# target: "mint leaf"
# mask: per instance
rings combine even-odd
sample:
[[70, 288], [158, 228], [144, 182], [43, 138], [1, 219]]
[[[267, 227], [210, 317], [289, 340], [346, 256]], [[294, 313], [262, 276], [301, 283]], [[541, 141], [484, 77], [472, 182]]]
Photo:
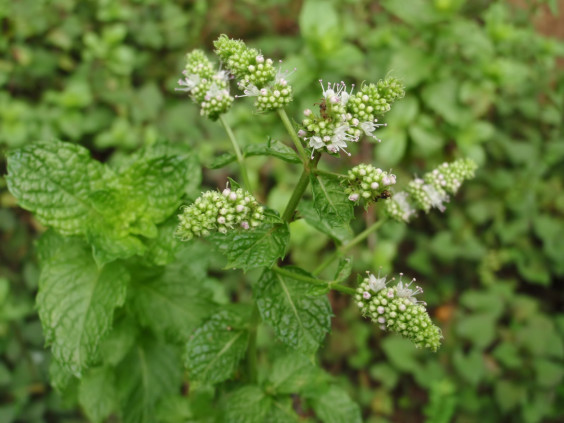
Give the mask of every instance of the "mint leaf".
[[[181, 204], [184, 192], [191, 177], [187, 163], [188, 155], [164, 144], [146, 148], [138, 154], [136, 160], [129, 167], [119, 174], [120, 182], [120, 194], [127, 196], [129, 208], [139, 220], [156, 224], [162, 222], [178, 209]], [[151, 234], [140, 233], [151, 238]]]
[[225, 404], [225, 423], [264, 423], [272, 407], [272, 399], [263, 392], [258, 386], [253, 385], [249, 385], [238, 389], [231, 393]]
[[182, 377], [181, 363], [175, 349], [169, 345], [161, 343], [157, 339], [147, 337], [138, 342], [120, 364], [116, 370], [117, 392], [121, 405], [122, 419], [123, 423], [153, 423], [155, 419], [155, 410], [158, 403], [163, 397], [176, 393], [180, 388]]
[[[258, 307], [263, 320], [271, 326], [279, 339], [293, 348], [306, 353], [312, 353], [316, 351], [330, 328], [332, 311], [327, 298], [317, 296], [313, 297], [308, 295], [309, 284], [300, 281], [292, 278], [280, 275], [267, 268], [263, 273], [254, 288], [254, 292]], [[297, 268], [285, 267], [286, 270], [311, 277], [307, 272]]]
[[104, 367], [92, 368], [80, 381], [78, 396], [79, 402], [89, 420], [95, 423], [103, 422], [115, 409], [116, 403], [115, 375], [112, 368]]
[[294, 163], [301, 163], [301, 160], [294, 150], [281, 142], [277, 140], [269, 139], [266, 144], [262, 143], [249, 145], [244, 148], [243, 153], [245, 157], [265, 155], [275, 157], [287, 162]]
[[269, 374], [267, 383], [268, 391], [272, 391], [276, 394], [291, 394], [300, 393], [306, 387], [317, 382], [319, 371], [311, 362], [307, 357], [297, 353], [289, 353], [279, 358], [275, 361]]
[[214, 159], [207, 167], [210, 169], [216, 169], [221, 168], [235, 161], [236, 161], [236, 157], [234, 154], [230, 153], [224, 153], [214, 158]]
[[141, 324], [150, 328], [156, 333], [164, 333], [168, 338], [180, 341], [185, 341], [190, 333], [206, 318], [214, 311], [214, 306], [209, 298], [209, 294], [203, 291], [202, 284], [205, 275], [205, 271], [200, 272], [198, 260], [195, 254], [191, 257], [182, 257], [178, 263], [169, 265], [164, 268], [147, 268], [136, 266], [137, 270], [132, 272], [132, 283], [131, 296], [128, 303]]
[[298, 206], [298, 210], [301, 215], [309, 225], [339, 242], [343, 243], [353, 238], [353, 232], [348, 224], [332, 225], [325, 219], [320, 219], [319, 215], [315, 209], [311, 201], [302, 200]]
[[176, 254], [179, 252], [183, 245], [174, 234], [178, 225], [178, 219], [176, 215], [173, 215], [157, 227], [157, 236], [146, 241], [146, 249], [144, 259], [155, 265], [162, 266], [174, 261]]
[[325, 423], [361, 423], [362, 421], [360, 409], [358, 405], [350, 399], [347, 393], [336, 385], [332, 385], [322, 393], [315, 396], [312, 402], [312, 404], [318, 418]]
[[341, 226], [348, 223], [353, 218], [353, 205], [345, 193], [341, 185], [338, 177], [325, 175], [312, 175], [311, 180], [313, 196], [313, 205], [319, 216], [322, 221], [326, 221], [329, 226]]
[[352, 260], [349, 258], [340, 258], [339, 261], [336, 274], [335, 275], [334, 280], [340, 282], [346, 281], [350, 275], [352, 270]]
[[59, 142], [33, 144], [15, 151], [8, 155], [8, 173], [6, 177], [8, 186], [11, 192], [18, 200], [20, 206], [34, 213], [40, 222], [55, 229], [59, 232], [66, 235], [76, 235], [84, 233], [85, 228], [91, 218], [98, 217], [90, 198], [91, 193], [104, 187], [106, 181], [110, 176], [102, 164], [91, 159], [89, 151], [83, 147], [74, 144]]
[[77, 238], [66, 238], [58, 253], [49, 257], [42, 263], [37, 300], [38, 309], [47, 342], [51, 344], [54, 357], [65, 368], [80, 378], [82, 371], [96, 360], [101, 339], [111, 329], [114, 309], [124, 304], [129, 275], [124, 267], [116, 262], [99, 269], [94, 261], [87, 245]]
[[10, 154], [8, 166], [9, 173], [7, 178], [10, 189], [24, 208], [34, 212], [42, 223], [66, 235], [85, 235], [87, 240], [92, 246], [94, 257], [99, 267], [116, 259], [144, 254], [146, 247], [137, 235], [154, 238], [158, 235], [157, 225], [169, 217], [178, 207], [185, 192], [194, 189], [200, 183], [201, 175], [194, 157], [183, 150], [164, 145], [155, 146], [145, 149], [135, 157], [134, 161], [117, 176], [102, 164], [91, 159], [88, 150], [76, 145], [60, 142], [34, 144]]
[[277, 397], [272, 399], [272, 405], [270, 411], [266, 417], [265, 421], [269, 422], [284, 423], [298, 423], [303, 421], [296, 413], [294, 410], [293, 398], [289, 396], [285, 396], [283, 397]]
[[185, 362], [191, 380], [200, 381], [211, 384], [219, 383], [232, 377], [247, 349], [248, 332], [244, 327], [241, 316], [231, 311], [223, 310], [213, 316], [195, 331], [186, 346], [186, 357]]
[[289, 241], [289, 232], [287, 224], [263, 224], [261, 226], [247, 230], [235, 230], [225, 234], [215, 233], [207, 238], [223, 253], [227, 256], [228, 260], [227, 268], [239, 268], [245, 271], [253, 268], [262, 267], [270, 267], [280, 258], [284, 256], [287, 245]]

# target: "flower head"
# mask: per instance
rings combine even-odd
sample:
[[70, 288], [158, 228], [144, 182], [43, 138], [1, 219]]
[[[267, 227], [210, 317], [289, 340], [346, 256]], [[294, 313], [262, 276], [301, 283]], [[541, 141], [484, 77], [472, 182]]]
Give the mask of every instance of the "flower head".
[[411, 340], [417, 348], [429, 348], [435, 351], [439, 348], [442, 336], [440, 329], [433, 324], [425, 308], [425, 303], [416, 300], [414, 296], [422, 293], [422, 289], [418, 287], [414, 289], [410, 288], [411, 283], [405, 285], [401, 279], [404, 274], [400, 274], [400, 282], [395, 286], [391, 287], [387, 286], [386, 278], [375, 277], [371, 273], [362, 281], [355, 295], [355, 300], [364, 315], [379, 325], [381, 329], [395, 332]]

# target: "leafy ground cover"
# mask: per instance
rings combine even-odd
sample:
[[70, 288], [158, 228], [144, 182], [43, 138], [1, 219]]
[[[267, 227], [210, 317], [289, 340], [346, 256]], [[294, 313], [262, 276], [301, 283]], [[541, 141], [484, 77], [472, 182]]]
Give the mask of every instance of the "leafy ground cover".
[[[0, 226], [2, 230], [0, 281], [0, 422], [101, 421], [119, 398], [127, 411], [124, 421], [202, 421], [211, 414], [214, 391], [203, 389], [186, 403], [189, 386], [173, 343], [192, 333], [189, 349], [196, 353], [207, 332], [217, 334], [218, 345], [229, 343], [235, 353], [221, 365], [225, 373], [216, 373], [197, 360], [189, 361], [190, 382], [222, 380], [234, 368], [249, 334], [243, 323], [253, 311], [236, 306], [202, 323], [214, 311], [210, 304], [246, 303], [252, 293], [239, 272], [224, 272], [225, 260], [204, 242], [184, 247], [172, 239], [180, 197], [194, 199], [205, 189], [214, 189], [239, 170], [221, 125], [200, 118], [197, 107], [174, 89], [187, 52], [197, 47], [209, 51], [220, 32], [238, 38], [297, 69], [290, 78], [295, 98], [287, 113], [299, 121], [301, 111], [320, 102], [319, 77], [327, 81], [373, 81], [392, 75], [405, 83], [407, 95], [386, 116], [387, 127], [377, 132], [383, 143], [364, 143], [359, 152], [362, 159], [333, 159], [330, 170], [348, 169], [362, 161], [393, 169], [399, 180], [407, 180], [459, 155], [471, 157], [481, 166], [474, 180], [467, 183], [445, 212], [421, 216], [411, 224], [388, 223], [362, 247], [352, 249], [354, 273], [381, 267], [384, 274], [399, 269], [425, 282], [425, 297], [432, 317], [442, 328], [445, 342], [437, 354], [415, 349], [409, 341], [382, 333], [362, 317], [349, 296], [331, 292], [328, 303], [333, 308], [332, 331], [319, 350], [323, 372], [285, 353], [264, 357], [260, 386], [242, 388], [229, 398], [227, 420], [235, 419], [250, 400], [260, 409], [295, 410], [301, 418], [331, 421], [335, 407], [355, 415], [358, 402], [364, 421], [460, 421], [560, 421], [563, 413], [564, 299], [560, 286], [564, 272], [563, 108], [564, 78], [555, 61], [564, 55], [562, 42], [540, 35], [531, 23], [546, 6], [533, 1], [520, 8], [504, 2], [412, 1], [409, 8], [397, 1], [297, 2], [172, 2], [155, 0], [86, 2], [59, 0], [49, 3], [26, 0], [1, 4], [0, 73], [0, 147], [4, 153], [54, 138], [72, 143], [60, 147], [77, 160], [76, 169], [93, 175], [71, 205], [75, 213], [57, 227], [56, 208], [73, 199], [54, 197], [40, 220], [68, 235], [81, 235], [90, 242], [61, 238], [19, 206], [30, 207], [36, 199], [17, 202], [6, 186], [7, 161], [2, 159]], [[113, 281], [95, 295], [95, 307], [114, 311], [114, 334], [98, 345], [109, 365], [81, 375], [88, 354], [72, 358], [67, 369], [56, 369], [57, 358], [66, 357], [65, 343], [46, 349], [44, 342], [61, 338], [40, 327], [57, 318], [47, 308], [35, 307], [40, 264], [43, 277], [60, 279], [61, 270], [77, 284], [71, 294], [79, 296], [96, 282]], [[238, 100], [225, 118], [237, 134], [257, 198], [272, 209], [283, 210], [299, 177], [296, 156], [282, 144], [288, 138], [276, 114], [250, 114], [252, 101]], [[285, 262], [311, 270], [332, 254], [331, 246], [350, 239], [351, 233], [341, 228], [328, 237], [301, 219], [289, 225], [292, 253]], [[98, 266], [133, 247], [140, 259], [111, 266], [98, 275]], [[194, 301], [195, 293], [181, 288], [182, 275], [190, 272], [208, 298]], [[355, 232], [376, 220], [374, 210], [356, 210]], [[275, 341], [266, 327], [257, 336], [257, 350], [267, 351]], [[122, 200], [119, 219], [103, 213], [105, 201]], [[29, 155], [30, 178], [44, 179], [41, 164]], [[264, 282], [277, 276], [250, 269], [245, 278]], [[61, 185], [75, 181], [66, 162], [60, 164]], [[311, 197], [298, 208], [306, 220], [315, 211]], [[287, 400], [289, 393], [311, 392], [302, 405]], [[94, 349], [95, 339], [84, 338], [76, 347], [80, 352]], [[129, 299], [120, 287], [128, 281], [136, 286]], [[182, 261], [156, 270], [149, 266], [170, 264], [178, 249]], [[301, 381], [305, 373], [317, 388], [306, 390]], [[58, 376], [70, 374], [83, 377], [79, 390], [76, 380]], [[132, 316], [144, 328], [140, 333], [126, 316]], [[104, 194], [79, 196], [102, 187]], [[100, 391], [110, 380], [116, 391]], [[154, 171], [166, 168], [168, 174], [155, 176]], [[158, 309], [160, 319], [148, 318]], [[64, 245], [64, 255], [53, 254]], [[58, 293], [42, 291], [45, 298]], [[320, 270], [333, 275], [335, 268]]]

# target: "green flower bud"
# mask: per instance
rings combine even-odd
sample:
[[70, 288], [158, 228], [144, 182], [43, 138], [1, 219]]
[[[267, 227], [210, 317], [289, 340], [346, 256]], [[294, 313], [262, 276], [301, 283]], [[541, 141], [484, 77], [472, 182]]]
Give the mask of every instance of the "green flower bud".
[[264, 219], [263, 209], [251, 194], [240, 188], [236, 190], [226, 188], [223, 192], [213, 191], [206, 191], [189, 206], [184, 206], [182, 212], [179, 216], [179, 224], [176, 231], [176, 236], [185, 241], [197, 237], [204, 236], [213, 231], [224, 233], [241, 228], [245, 230], [259, 225]]
[[369, 164], [361, 164], [352, 168], [348, 173], [346, 183], [348, 185], [345, 189], [345, 193], [349, 196], [349, 200], [356, 202], [363, 197], [368, 203], [378, 201], [378, 199], [385, 199], [391, 196], [388, 188], [396, 183], [396, 176], [373, 166]]

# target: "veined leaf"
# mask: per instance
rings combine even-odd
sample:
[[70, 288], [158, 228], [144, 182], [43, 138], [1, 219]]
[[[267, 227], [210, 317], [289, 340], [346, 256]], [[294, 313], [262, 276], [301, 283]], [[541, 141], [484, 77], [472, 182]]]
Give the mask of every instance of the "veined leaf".
[[299, 157], [294, 150], [281, 142], [277, 140], [269, 139], [266, 144], [256, 144], [245, 146], [243, 153], [245, 157], [262, 155], [275, 157], [290, 163], [300, 163], [301, 161]]
[[334, 176], [322, 175], [312, 175], [311, 180], [313, 196], [313, 205], [318, 214], [320, 219], [327, 222], [326, 225], [333, 226], [341, 226], [348, 223], [353, 217], [353, 207], [352, 203], [348, 198], [343, 189], [338, 178]]
[[[300, 163], [301, 161], [299, 157], [292, 148], [289, 147], [277, 140], [268, 139], [267, 143], [249, 145], [244, 148], [242, 153], [244, 157], [259, 156], [272, 156], [291, 163]], [[233, 153], [224, 153], [214, 159], [208, 167], [211, 169], [221, 168], [237, 160], [236, 157]]]
[[289, 232], [287, 224], [263, 224], [261, 226], [247, 230], [231, 231], [226, 234], [215, 233], [207, 238], [223, 253], [227, 255], [228, 261], [227, 268], [239, 268], [245, 271], [253, 268], [262, 267], [270, 267], [275, 263], [277, 259], [284, 256], [286, 247], [289, 241]]
[[362, 421], [360, 409], [358, 405], [352, 401], [348, 394], [336, 385], [331, 385], [324, 392], [314, 397], [313, 402], [313, 407], [318, 418], [325, 423], [361, 423]]
[[271, 410], [272, 404], [272, 398], [268, 396], [257, 385], [247, 385], [232, 392], [225, 405], [225, 423], [265, 423], [267, 416]]
[[347, 222], [340, 225], [332, 225], [325, 219], [320, 219], [318, 214], [311, 201], [306, 201], [302, 200], [298, 206], [298, 210], [309, 225], [321, 232], [342, 243], [353, 238], [353, 233]]
[[47, 341], [51, 343], [53, 355], [60, 364], [80, 378], [82, 370], [96, 360], [101, 339], [111, 329], [114, 309], [124, 303], [129, 274], [123, 266], [117, 263], [112, 263], [99, 269], [94, 261], [87, 245], [77, 238], [67, 238], [60, 246], [56, 254], [47, 257], [42, 264], [37, 302], [40, 317]]
[[[263, 320], [271, 326], [280, 340], [293, 348], [306, 353], [312, 353], [316, 351], [326, 334], [330, 330], [332, 311], [327, 297], [313, 296], [308, 296], [309, 284], [300, 281], [286, 276], [282, 276], [268, 269], [263, 272], [253, 291]], [[301, 269], [288, 267], [284, 268], [299, 274], [311, 276]]]
[[298, 353], [290, 353], [278, 358], [274, 363], [268, 377], [268, 389], [277, 394], [293, 394], [300, 393], [305, 387], [316, 384], [321, 373], [317, 367], [313, 365], [311, 361], [306, 357]]
[[81, 380], [78, 394], [79, 402], [88, 418], [94, 423], [102, 422], [114, 411], [117, 404], [116, 398], [115, 377], [113, 369], [106, 367], [92, 368]]
[[225, 153], [216, 157], [207, 167], [210, 169], [216, 169], [221, 168], [237, 160], [235, 154], [229, 153]]
[[145, 149], [136, 158], [118, 177], [101, 163], [91, 159], [88, 150], [78, 145], [60, 142], [34, 144], [12, 153], [9, 158], [7, 179], [11, 191], [23, 207], [35, 213], [39, 221], [65, 235], [85, 235], [87, 240], [92, 246], [95, 259], [99, 266], [117, 259], [144, 254], [146, 247], [137, 235], [154, 238], [158, 235], [157, 224], [169, 217], [181, 203], [181, 198], [193, 181], [199, 184], [200, 178], [199, 169], [185, 152], [179, 152], [171, 147], [157, 146]]
[[169, 345], [161, 343], [156, 338], [146, 338], [139, 341], [125, 358], [116, 370], [118, 397], [122, 406], [122, 419], [124, 423], [155, 423], [155, 409], [159, 400], [168, 395], [176, 393], [180, 388], [182, 377], [181, 363], [175, 349]]
[[199, 254], [198, 248], [201, 244], [195, 242], [179, 256], [178, 261], [163, 268], [150, 268], [138, 267], [138, 271], [132, 271], [132, 285], [131, 296], [128, 303], [140, 322], [144, 325], [151, 328], [155, 333], [165, 333], [169, 338], [183, 342], [198, 325], [214, 311], [214, 306], [210, 299], [210, 295], [202, 287], [203, 280], [206, 275], [205, 267], [208, 261], [204, 255], [206, 250]]
[[100, 217], [94, 208], [90, 197], [91, 193], [104, 188], [105, 182], [111, 176], [102, 164], [91, 159], [89, 151], [78, 145], [60, 142], [33, 144], [8, 154], [8, 173], [6, 177], [9, 189], [18, 200], [20, 206], [35, 213], [39, 221], [65, 235], [74, 235], [83, 234], [90, 219]]
[[178, 219], [176, 215], [173, 215], [157, 227], [158, 232], [156, 237], [148, 240], [146, 243], [147, 248], [145, 252], [144, 258], [154, 264], [159, 266], [163, 266], [173, 261], [177, 253], [179, 252], [183, 245], [174, 234], [178, 224]]
[[232, 377], [247, 348], [248, 334], [239, 315], [229, 310], [222, 310], [198, 328], [187, 343], [185, 364], [189, 371], [190, 380], [200, 381], [211, 384], [219, 383]]
[[135, 215], [138, 219], [156, 224], [160, 223], [170, 216], [181, 204], [181, 200], [187, 185], [192, 177], [188, 171], [187, 161], [188, 155], [174, 150], [165, 145], [146, 148], [140, 153], [135, 162], [119, 175], [120, 181], [121, 194], [128, 196], [128, 206], [134, 210]]
[[352, 260], [349, 258], [340, 258], [339, 261], [336, 274], [335, 275], [334, 280], [340, 282], [347, 280], [351, 273], [352, 269]]

